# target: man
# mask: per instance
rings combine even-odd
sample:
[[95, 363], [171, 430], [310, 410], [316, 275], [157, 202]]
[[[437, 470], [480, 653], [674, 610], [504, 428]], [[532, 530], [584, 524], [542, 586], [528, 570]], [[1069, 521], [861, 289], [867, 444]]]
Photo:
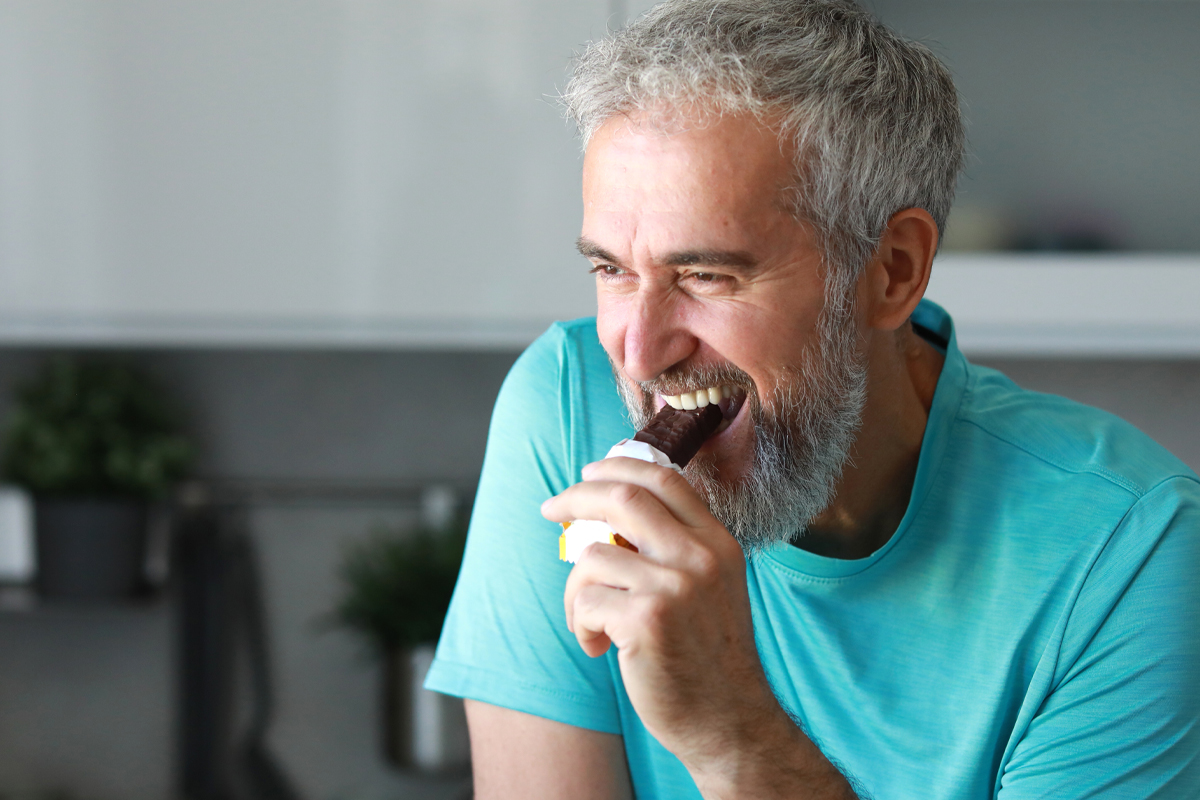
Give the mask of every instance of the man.
[[[929, 51], [889, 33], [848, 0], [678, 0], [584, 53], [565, 97], [586, 141], [581, 248], [597, 276], [598, 318], [556, 325], [520, 358], [498, 399], [463, 569], [428, 686], [467, 698], [478, 798], [878, 798], [1195, 797], [1200, 789], [1200, 594], [1191, 576], [1200, 554], [1200, 483], [1190, 470], [1123, 422], [1067, 401], [1023, 391], [996, 373], [965, 362], [946, 313], [922, 299], [961, 163], [963, 135], [952, 81]], [[597, 460], [666, 401], [719, 396], [732, 393], [722, 426], [683, 473], [629, 459]], [[557, 522], [604, 519], [639, 549], [592, 545], [573, 569], [556, 561]]]

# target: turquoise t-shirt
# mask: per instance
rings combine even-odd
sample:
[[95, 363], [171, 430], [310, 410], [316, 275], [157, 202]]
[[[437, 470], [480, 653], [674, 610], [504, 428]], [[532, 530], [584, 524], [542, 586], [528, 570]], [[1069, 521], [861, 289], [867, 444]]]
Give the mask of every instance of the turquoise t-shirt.
[[[908, 510], [889, 543], [866, 559], [837, 561], [784, 544], [747, 561], [748, 582], [760, 658], [780, 700], [803, 723], [818, 745], [875, 798], [1197, 798], [1200, 789], [1200, 481], [1187, 467], [1131, 426], [1108, 414], [1056, 397], [1025, 391], [994, 371], [969, 364], [957, 348], [949, 316], [926, 301], [913, 320], [945, 344], [946, 360], [935, 393]], [[558, 526], [540, 517], [540, 502], [580, 480], [580, 469], [631, 432], [592, 319], [554, 325], [516, 363], [497, 401], [462, 571], [427, 685], [432, 689], [622, 736], [638, 798], [699, 798], [689, 774], [642, 726], [624, 691], [615, 650], [598, 659], [587, 658], [565, 626], [562, 596], [570, 565], [557, 561]]]

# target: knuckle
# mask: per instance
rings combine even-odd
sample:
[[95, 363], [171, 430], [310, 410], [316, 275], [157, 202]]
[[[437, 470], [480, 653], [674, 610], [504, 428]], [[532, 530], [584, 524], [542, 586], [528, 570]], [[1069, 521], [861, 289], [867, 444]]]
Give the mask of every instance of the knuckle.
[[660, 580], [664, 593], [671, 597], [677, 598], [685, 602], [693, 596], [695, 587], [689, 575], [677, 570], [667, 570], [661, 575]]
[[627, 505], [636, 501], [643, 490], [639, 487], [635, 485], [626, 483], [616, 483], [610, 491], [612, 500], [616, 503], [622, 505]]
[[678, 485], [678, 482], [684, 480], [675, 471], [667, 468], [661, 468], [653, 471], [650, 481], [653, 487], [659, 492], [663, 492], [670, 491], [673, 487]]
[[584, 586], [575, 594], [573, 605], [577, 614], [589, 612], [597, 607], [598, 601], [597, 593], [594, 591], [592, 586]]
[[602, 571], [611, 551], [609, 547], [598, 542], [593, 542], [585, 547], [581, 552], [573, 572], [578, 571], [581, 585], [590, 585], [598, 580], [597, 573]]
[[595, 625], [604, 617], [605, 599], [604, 588], [594, 585], [583, 588], [576, 596], [573, 605], [573, 618], [587, 628]]
[[707, 548], [697, 548], [692, 557], [692, 569], [698, 580], [707, 586], [718, 581], [721, 573], [722, 560], [716, 553]]
[[566, 590], [576, 592], [580, 591], [585, 587], [595, 582], [595, 572], [596, 568], [591, 557], [598, 553], [597, 547], [594, 543], [586, 546], [581, 552], [580, 556], [569, 573], [566, 584]]
[[682, 608], [690, 608], [695, 606], [703, 599], [701, 590], [697, 583], [689, 576], [681, 576], [675, 583], [673, 596]]
[[653, 635], [663, 631], [669, 627], [670, 611], [670, 605], [662, 596], [655, 594], [649, 594], [642, 597], [636, 605], [635, 616], [640, 627]]

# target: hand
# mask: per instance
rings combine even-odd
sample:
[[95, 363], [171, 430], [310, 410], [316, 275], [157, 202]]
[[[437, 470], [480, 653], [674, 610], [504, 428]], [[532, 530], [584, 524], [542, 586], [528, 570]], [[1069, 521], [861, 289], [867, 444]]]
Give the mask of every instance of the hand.
[[595, 658], [615, 643], [623, 679], [632, 704], [649, 731], [694, 773], [712, 769], [762, 737], [767, 719], [795, 728], [777, 703], [763, 673], [754, 640], [743, 551], [689, 484], [673, 470], [628, 458], [612, 458], [586, 466], [583, 481], [543, 504], [542, 512], [549, 520], [602, 519], [639, 548], [637, 553], [602, 543], [590, 546], [569, 575], [564, 598], [568, 625], [585, 651]]

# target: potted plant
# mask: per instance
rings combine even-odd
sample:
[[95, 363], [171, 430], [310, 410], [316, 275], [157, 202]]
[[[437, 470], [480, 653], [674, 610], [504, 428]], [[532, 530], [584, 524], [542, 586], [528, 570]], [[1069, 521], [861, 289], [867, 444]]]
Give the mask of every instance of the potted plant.
[[461, 700], [425, 690], [422, 684], [432, 659], [460, 567], [466, 535], [466, 520], [458, 519], [441, 528], [423, 526], [401, 531], [378, 530], [347, 548], [339, 573], [345, 590], [334, 616], [338, 623], [363, 635], [383, 665], [383, 748], [386, 759], [399, 766], [427, 772], [454, 772], [469, 765], [469, 743]]
[[88, 599], [129, 597], [142, 590], [148, 502], [166, 497], [171, 486], [185, 474], [193, 452], [171, 404], [159, 386], [145, 374], [115, 359], [52, 357], [32, 380], [18, 387], [4, 445], [3, 470], [7, 479], [28, 489], [33, 496], [37, 552], [37, 586], [42, 597]]

